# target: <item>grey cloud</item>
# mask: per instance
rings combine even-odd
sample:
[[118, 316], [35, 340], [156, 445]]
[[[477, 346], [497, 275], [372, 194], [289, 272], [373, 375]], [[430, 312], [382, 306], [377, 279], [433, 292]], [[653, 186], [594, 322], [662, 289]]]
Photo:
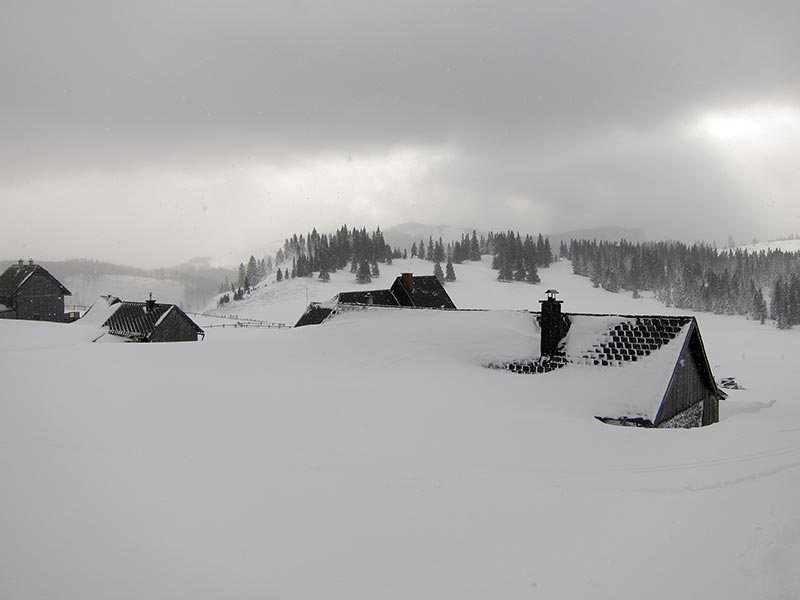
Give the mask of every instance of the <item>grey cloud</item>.
[[[563, 206], [590, 207], [585, 216], [606, 207], [630, 215], [641, 197], [661, 201], [670, 195], [719, 207], [706, 199], [737, 195], [710, 156], [693, 156], [680, 142], [681, 121], [708, 110], [770, 102], [800, 105], [798, 69], [800, 6], [795, 2], [370, 2], [365, 1], [227, 2], [12, 2], [6, 2], [0, 30], [0, 77], [4, 85], [0, 113], [0, 183], [30, 176], [39, 179], [91, 170], [197, 170], [249, 164], [291, 165], [315, 156], [380, 155], [400, 146], [454, 149], [459, 159], [434, 174], [429, 184], [445, 211], [449, 197], [471, 206], [475, 223], [492, 213], [485, 203], [511, 195], [530, 197], [554, 211]], [[666, 128], [673, 129], [655, 149], [642, 139]], [[619, 132], [632, 132], [631, 146], [618, 147]]]

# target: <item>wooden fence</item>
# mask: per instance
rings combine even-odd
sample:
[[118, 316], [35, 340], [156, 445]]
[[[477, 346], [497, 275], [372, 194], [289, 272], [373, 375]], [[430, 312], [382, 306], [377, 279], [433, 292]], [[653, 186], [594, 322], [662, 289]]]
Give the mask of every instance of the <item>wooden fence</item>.
[[[289, 326], [283, 323], [279, 323], [273, 322], [250, 318], [243, 318], [236, 315], [227, 315], [193, 312], [185, 311], [187, 315], [198, 317], [204, 317], [220, 319], [226, 319], [235, 321], [241, 324], [249, 323], [253, 326], [258, 326], [272, 328], [288, 328]], [[218, 327], [222, 325], [208, 325], [208, 327]]]
[[289, 325], [282, 323], [275, 323], [243, 322], [236, 322], [234, 323], [226, 323], [220, 324], [202, 325], [202, 329], [215, 328], [278, 328], [276, 329], [290, 328]]

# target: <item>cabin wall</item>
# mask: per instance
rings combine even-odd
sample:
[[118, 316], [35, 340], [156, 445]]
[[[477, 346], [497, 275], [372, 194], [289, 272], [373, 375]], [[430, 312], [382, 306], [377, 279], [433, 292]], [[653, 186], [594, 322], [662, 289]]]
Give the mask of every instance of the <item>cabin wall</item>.
[[685, 347], [676, 366], [671, 387], [660, 408], [655, 421], [657, 427], [671, 420], [685, 411], [689, 411], [681, 419], [693, 421], [691, 426], [707, 425], [718, 421], [718, 398], [705, 381], [696, 356], [699, 351], [699, 343], [693, 338]]
[[25, 283], [16, 295], [16, 315], [17, 319], [52, 321], [64, 321], [64, 298], [62, 288], [49, 277], [43, 274], [34, 273]]
[[150, 337], [150, 342], [169, 342], [192, 341], [197, 341], [198, 337], [197, 331], [194, 325], [184, 316], [174, 308], [164, 319], [153, 332]]
[[719, 398], [714, 394], [708, 394], [704, 400], [702, 418], [702, 426], [707, 426], [719, 422]]

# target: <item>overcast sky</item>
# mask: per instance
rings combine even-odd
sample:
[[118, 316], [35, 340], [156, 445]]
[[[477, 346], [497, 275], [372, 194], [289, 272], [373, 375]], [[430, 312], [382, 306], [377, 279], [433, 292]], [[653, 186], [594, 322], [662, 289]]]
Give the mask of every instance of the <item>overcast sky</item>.
[[89, 257], [146, 266], [171, 264], [196, 256], [229, 257], [233, 263], [296, 231], [331, 229], [342, 223], [385, 227], [406, 221], [535, 232], [553, 232], [611, 224], [643, 228], [649, 237], [726, 242], [729, 233], [742, 241], [800, 232], [800, 2], [670, 1], [565, 2], [313, 1], [67, 1], [5, 0], [0, 29], [0, 257], [68, 258]]

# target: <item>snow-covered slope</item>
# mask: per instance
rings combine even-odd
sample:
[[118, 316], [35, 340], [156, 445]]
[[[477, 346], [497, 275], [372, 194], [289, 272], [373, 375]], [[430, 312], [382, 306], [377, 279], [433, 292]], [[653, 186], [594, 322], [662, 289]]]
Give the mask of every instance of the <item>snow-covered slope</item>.
[[741, 250], [754, 253], [770, 250], [781, 250], [784, 252], [800, 252], [800, 239], [795, 239], [793, 240], [782, 240], [759, 242], [754, 243], [737, 247], [737, 250]]
[[[575, 312], [648, 312], [652, 314], [675, 314], [674, 310], [655, 302], [635, 301], [625, 294], [587, 293], [591, 286], [587, 279], [571, 276], [571, 262], [563, 261], [554, 264], [549, 268], [540, 270], [541, 284], [533, 285], [522, 283], [500, 283], [496, 281], [497, 272], [490, 269], [490, 256], [479, 262], [467, 262], [454, 266], [458, 281], [446, 284], [446, 290], [458, 308], [524, 309], [539, 310], [538, 301], [544, 299], [544, 290], [556, 286], [561, 293], [560, 297], [566, 301], [565, 310]], [[389, 288], [396, 277], [403, 272], [411, 272], [418, 275], [429, 275], [433, 273], [433, 262], [416, 259], [395, 260], [392, 265], [380, 265], [382, 275], [368, 284], [358, 284], [353, 273], [347, 269], [332, 273], [330, 282], [321, 282], [315, 277], [304, 277], [276, 282], [274, 276], [259, 284], [252, 294], [241, 301], [232, 302], [219, 309], [210, 306], [210, 312], [294, 324], [311, 301], [325, 301], [344, 291], [350, 291]]]
[[[590, 417], [596, 387], [577, 368], [529, 377], [482, 367], [489, 359], [518, 358], [535, 351], [537, 337], [525, 315], [509, 310], [493, 313], [453, 313], [373, 310], [342, 314], [323, 326], [294, 329], [209, 329], [204, 343], [93, 345], [72, 325], [0, 321], [0, 441], [0, 597], [5, 598], [613, 598], [795, 598], [800, 587], [800, 512], [800, 406], [793, 377], [800, 362], [800, 331], [780, 331], [738, 317], [697, 315], [716, 376], [735, 376], [744, 387], [721, 405], [721, 423], [696, 430], [644, 430], [606, 426]], [[541, 271], [542, 285], [499, 284], [486, 263], [457, 265], [458, 281], [446, 287], [459, 307], [533, 308], [549, 286], [561, 290], [567, 312], [676, 313], [650, 300], [596, 290], [563, 262]], [[308, 300], [329, 298], [338, 289], [356, 289], [349, 273], [338, 273], [331, 284], [297, 280], [267, 286], [232, 311], [268, 320], [294, 320]], [[383, 287], [396, 274], [384, 268]]]

